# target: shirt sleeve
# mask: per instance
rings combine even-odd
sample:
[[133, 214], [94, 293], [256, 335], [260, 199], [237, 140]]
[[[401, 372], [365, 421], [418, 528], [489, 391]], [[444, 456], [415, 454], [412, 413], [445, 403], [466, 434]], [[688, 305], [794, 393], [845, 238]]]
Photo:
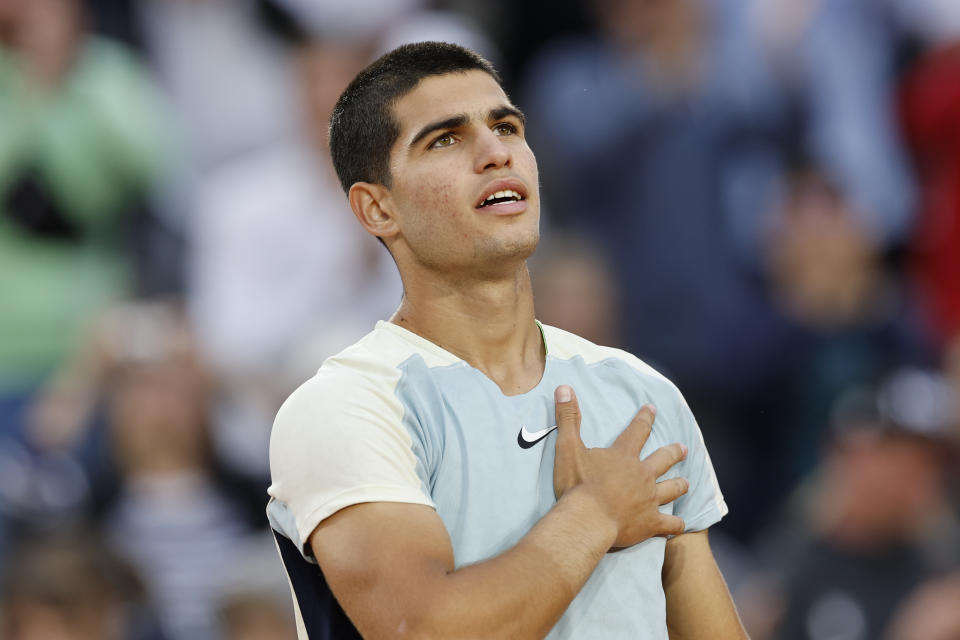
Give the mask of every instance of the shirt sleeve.
[[414, 453], [411, 436], [402, 424], [403, 406], [393, 393], [390, 380], [379, 381], [348, 373], [322, 370], [290, 396], [278, 412], [271, 435], [270, 460], [272, 483], [268, 491], [272, 499], [268, 509], [271, 525], [298, 545], [305, 557], [311, 559], [309, 536], [321, 521], [345, 507], [364, 502], [402, 502], [435, 506], [417, 473], [419, 461]]
[[701, 431], [688, 405], [680, 392], [676, 390], [675, 420], [680, 432], [680, 441], [687, 445], [688, 451], [686, 459], [677, 465], [679, 469], [679, 475], [687, 479], [690, 485], [688, 492], [675, 501], [674, 514], [684, 518], [686, 532], [701, 531], [720, 521], [729, 511], [720, 489], [709, 454], [706, 448]]

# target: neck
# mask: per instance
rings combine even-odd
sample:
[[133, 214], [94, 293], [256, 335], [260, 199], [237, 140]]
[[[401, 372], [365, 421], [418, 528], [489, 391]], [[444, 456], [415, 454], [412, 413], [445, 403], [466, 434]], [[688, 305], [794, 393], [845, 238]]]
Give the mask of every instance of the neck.
[[535, 321], [533, 299], [529, 272], [524, 262], [511, 276], [493, 280], [455, 281], [404, 282], [404, 299], [391, 321], [427, 339], [462, 359], [494, 381], [507, 396], [523, 393], [533, 388], [542, 377], [545, 359], [542, 337]]

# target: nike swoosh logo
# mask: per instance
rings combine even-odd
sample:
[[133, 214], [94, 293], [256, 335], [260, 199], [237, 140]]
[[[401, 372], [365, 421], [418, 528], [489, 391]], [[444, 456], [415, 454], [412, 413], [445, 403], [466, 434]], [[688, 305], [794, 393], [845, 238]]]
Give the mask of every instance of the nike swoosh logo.
[[517, 440], [519, 446], [524, 449], [530, 448], [546, 437], [555, 429], [557, 429], [557, 425], [543, 429], [534, 432], [528, 431], [524, 425], [519, 432]]

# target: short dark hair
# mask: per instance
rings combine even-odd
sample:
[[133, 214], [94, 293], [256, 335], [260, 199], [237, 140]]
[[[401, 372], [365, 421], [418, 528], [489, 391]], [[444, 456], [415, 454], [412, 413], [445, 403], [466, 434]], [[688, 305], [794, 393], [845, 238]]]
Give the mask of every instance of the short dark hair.
[[329, 130], [329, 145], [334, 166], [345, 193], [356, 182], [380, 183], [390, 187], [389, 158], [390, 150], [400, 132], [392, 111], [393, 104], [413, 89], [426, 77], [475, 70], [483, 71], [493, 77], [502, 87], [502, 81], [491, 63], [478, 54], [458, 45], [441, 42], [420, 42], [400, 46], [377, 59], [358, 74], [340, 96], [332, 113]]

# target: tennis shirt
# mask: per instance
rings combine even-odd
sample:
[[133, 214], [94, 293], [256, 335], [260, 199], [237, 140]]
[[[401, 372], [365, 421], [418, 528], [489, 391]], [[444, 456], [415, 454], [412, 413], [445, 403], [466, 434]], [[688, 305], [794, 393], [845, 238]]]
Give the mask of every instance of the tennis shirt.
[[[428, 505], [436, 510], [451, 537], [456, 567], [487, 560], [514, 546], [556, 502], [553, 484], [556, 432], [554, 388], [565, 383], [576, 391], [582, 415], [581, 435], [586, 447], [609, 447], [643, 405], [651, 402], [658, 410], [652, 432], [640, 455], [644, 458], [661, 446], [679, 442], [688, 446], [687, 458], [670, 469], [662, 479], [681, 475], [691, 483], [687, 493], [660, 510], [683, 517], [688, 532], [702, 530], [719, 521], [727, 510], [698, 426], [677, 387], [650, 367], [624, 351], [600, 346], [560, 329], [540, 324], [547, 356], [542, 380], [527, 393], [508, 396], [484, 374], [450, 352], [395, 324], [380, 321], [374, 330], [352, 346], [325, 361], [317, 374], [294, 392], [280, 408], [271, 434], [270, 457], [272, 480], [267, 511], [291, 585], [301, 639], [359, 637], [330, 592], [309, 547], [309, 536], [321, 521], [344, 507], [359, 503], [385, 501]], [[547, 638], [667, 639], [665, 600], [661, 579], [665, 539], [658, 536], [604, 557]]]

